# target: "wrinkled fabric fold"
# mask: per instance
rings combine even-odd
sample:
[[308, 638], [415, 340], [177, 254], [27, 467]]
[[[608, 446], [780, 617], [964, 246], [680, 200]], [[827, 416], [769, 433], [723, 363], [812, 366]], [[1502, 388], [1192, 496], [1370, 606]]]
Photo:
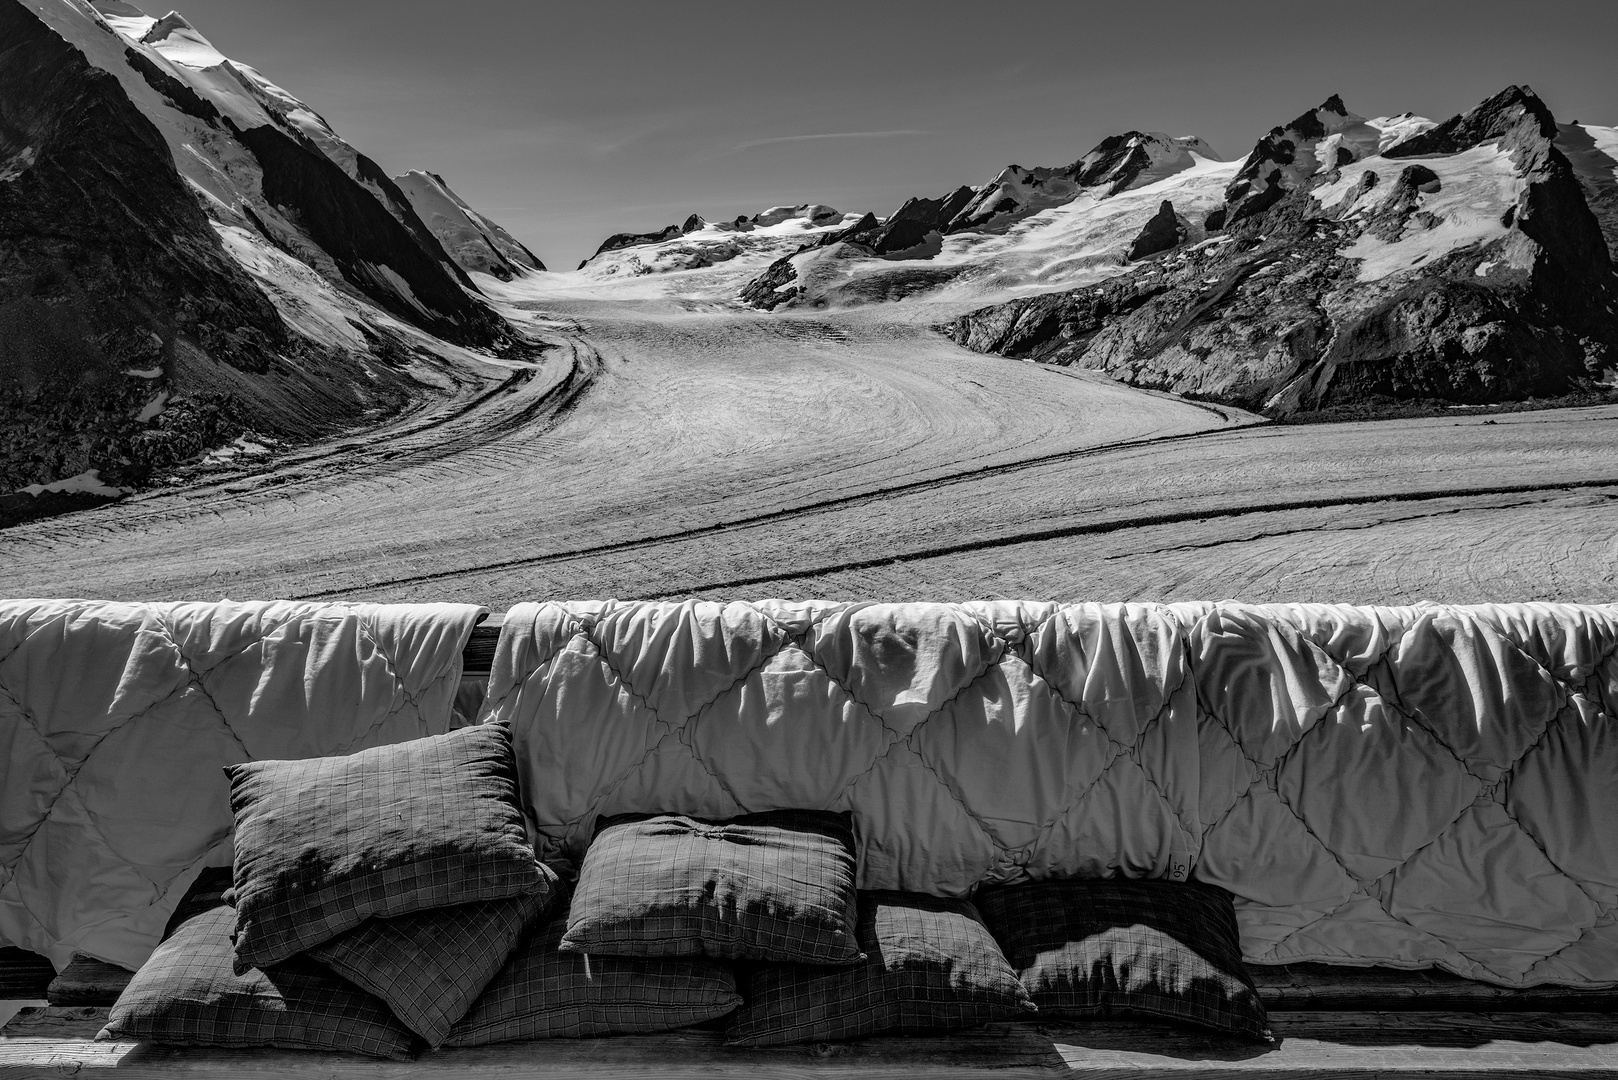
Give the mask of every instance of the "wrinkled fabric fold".
[[486, 609], [465, 604], [347, 605], [299, 602], [121, 603], [74, 600], [0, 600], [0, 940], [45, 954], [61, 969], [76, 952], [134, 969], [156, 948], [166, 920], [203, 867], [230, 864], [232, 821], [223, 766], [258, 759], [336, 755], [447, 731], [466, 639]]
[[1233, 892], [1247, 961], [1438, 967], [1505, 986], [1618, 984], [1618, 832], [1601, 824], [1618, 820], [1618, 607], [1545, 604], [1375, 607], [1317, 605], [769, 602], [528, 602], [507, 613], [491, 678], [487, 716], [512, 723], [528, 820], [540, 857], [566, 872], [576, 867], [599, 815], [665, 812], [720, 818], [789, 807], [853, 812], [860, 841], [859, 887], [964, 896], [980, 885], [1069, 877], [1112, 876], [1206, 881]]

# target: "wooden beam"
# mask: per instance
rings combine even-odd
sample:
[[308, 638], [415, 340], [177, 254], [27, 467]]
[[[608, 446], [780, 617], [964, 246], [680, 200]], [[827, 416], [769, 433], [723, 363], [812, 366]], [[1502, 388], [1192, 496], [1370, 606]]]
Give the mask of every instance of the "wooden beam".
[[55, 968], [45, 957], [24, 949], [8, 946], [0, 947], [0, 1000], [37, 999], [46, 997], [46, 988], [56, 976]]
[[125, 968], [76, 954], [69, 965], [50, 982], [46, 996], [52, 1006], [112, 1006], [132, 978], [134, 974]]
[[1453, 1079], [1561, 1075], [1618, 1080], [1618, 1017], [1607, 1013], [1277, 1012], [1271, 1018], [1279, 1043], [1274, 1048], [1181, 1028], [1126, 1022], [1001, 1024], [940, 1036], [894, 1036], [763, 1050], [727, 1049], [719, 1032], [687, 1030], [654, 1036], [539, 1041], [430, 1052], [407, 1064], [322, 1052], [161, 1047], [140, 1042], [89, 1042], [106, 1017], [106, 1009], [27, 1010], [0, 1032], [0, 1077], [60, 1075], [117, 1068], [119, 1078], [284, 1076], [354, 1080], [394, 1080], [431, 1075], [484, 1078], [718, 1077], [845, 1078], [1023, 1077], [1081, 1074], [1086, 1077], [1276, 1077], [1340, 1078], [1442, 1074]]
[[1590, 990], [1558, 986], [1542, 986], [1518, 989], [1487, 984], [1434, 969], [1403, 971], [1378, 968], [1359, 968], [1320, 964], [1298, 964], [1287, 966], [1247, 966], [1268, 1009], [1275, 1010], [1319, 1009], [1324, 1010], [1534, 1011], [1618, 1012], [1618, 988]]
[[503, 618], [503, 613], [493, 613], [472, 630], [462, 655], [464, 676], [486, 677], [490, 674]]

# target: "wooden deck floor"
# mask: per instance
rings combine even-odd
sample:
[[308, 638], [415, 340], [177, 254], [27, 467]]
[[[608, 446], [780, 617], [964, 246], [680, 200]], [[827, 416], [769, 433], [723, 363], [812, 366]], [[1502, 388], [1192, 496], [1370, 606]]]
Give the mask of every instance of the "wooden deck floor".
[[1546, 1076], [1618, 1077], [1618, 1015], [1574, 1012], [1278, 1011], [1271, 1016], [1278, 1043], [1274, 1048], [1145, 1023], [1014, 1023], [935, 1037], [900, 1036], [764, 1050], [729, 1049], [717, 1032], [683, 1031], [665, 1035], [515, 1043], [485, 1048], [432, 1051], [409, 1063], [305, 1051], [251, 1050], [229, 1051], [90, 1041], [107, 1015], [102, 1008], [50, 1008], [25, 1011], [0, 1032], [0, 1077], [74, 1075], [114, 1068], [120, 1078], [289, 1076], [386, 1080], [433, 1075], [479, 1078], [651, 1077], [947, 1077], [989, 1074], [1003, 1078], [1073, 1074], [1095, 1077], [1338, 1077], [1435, 1075], [1457, 1078]]

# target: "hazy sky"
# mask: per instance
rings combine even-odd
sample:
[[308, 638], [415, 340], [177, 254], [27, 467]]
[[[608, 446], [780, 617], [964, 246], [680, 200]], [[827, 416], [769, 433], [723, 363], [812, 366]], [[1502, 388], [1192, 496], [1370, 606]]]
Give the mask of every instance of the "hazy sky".
[[[982, 183], [1007, 164], [1067, 165], [1108, 134], [1133, 129], [1202, 135], [1225, 157], [1243, 156], [1262, 133], [1339, 92], [1352, 110], [1368, 116], [1411, 110], [1441, 120], [1513, 82], [1530, 84], [1561, 118], [1618, 126], [1618, 4], [1615, 0], [1202, 2], [733, 2], [729, 0], [435, 0], [174, 0], [219, 50], [256, 67], [318, 110], [341, 135], [393, 174], [415, 167], [438, 172], [468, 201], [510, 229], [554, 269], [571, 269], [612, 232], [655, 229], [695, 212], [718, 220], [779, 203], [824, 202], [843, 210], [889, 212], [910, 195], [940, 196], [961, 183]], [[138, 0], [154, 16], [166, 8]]]

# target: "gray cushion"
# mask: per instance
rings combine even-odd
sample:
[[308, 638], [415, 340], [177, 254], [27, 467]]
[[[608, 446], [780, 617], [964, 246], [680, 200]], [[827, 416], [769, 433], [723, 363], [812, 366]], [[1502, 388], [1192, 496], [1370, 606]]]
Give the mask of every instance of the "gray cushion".
[[715, 822], [678, 815], [627, 815], [603, 820], [582, 864], [563, 950], [630, 956], [704, 956], [821, 963], [850, 963], [861, 959], [855, 932], [855, 844], [850, 814], [785, 809]]
[[1034, 1012], [1029, 996], [970, 902], [906, 893], [873, 891], [859, 893], [858, 937], [867, 959], [848, 968], [791, 964], [756, 966], [747, 978], [746, 1002], [728, 1029], [732, 1045], [755, 1046], [852, 1038], [881, 1032], [942, 1030], [972, 1026]]
[[399, 1019], [435, 1048], [443, 1043], [454, 1023], [462, 1017], [506, 962], [520, 938], [544, 913], [551, 897], [547, 892], [384, 918], [375, 918], [305, 953], [385, 1002]]
[[447, 1041], [449, 1045], [478, 1045], [509, 1040], [656, 1032], [703, 1022], [729, 1014], [740, 1002], [730, 966], [705, 959], [626, 958], [559, 951], [567, 920], [565, 913], [530, 933], [469, 1012], [454, 1026]]
[[236, 972], [276, 963], [348, 931], [368, 919], [540, 892], [543, 898], [555, 880], [542, 875], [527, 839], [517, 800], [517, 777], [508, 728], [493, 723], [338, 757], [290, 761], [260, 761], [226, 767], [235, 817], [234, 901], [239, 915]]
[[1262, 1040], [1269, 1039], [1266, 1012], [1242, 960], [1231, 894], [1210, 885], [1143, 880], [1076, 880], [1038, 883], [983, 890], [975, 900], [1043, 1017], [1074, 1018], [1120, 1015], [1179, 1021]]
[[231, 935], [236, 923], [236, 912], [228, 906], [219, 906], [185, 920], [154, 952], [122, 992], [98, 1038], [147, 1040], [170, 1044], [227, 1047], [274, 1047], [344, 1051], [391, 1059], [409, 1058], [416, 1040], [412, 1032], [395, 1018], [383, 1002], [337, 976], [322, 965], [302, 957], [265, 969], [234, 973]]

